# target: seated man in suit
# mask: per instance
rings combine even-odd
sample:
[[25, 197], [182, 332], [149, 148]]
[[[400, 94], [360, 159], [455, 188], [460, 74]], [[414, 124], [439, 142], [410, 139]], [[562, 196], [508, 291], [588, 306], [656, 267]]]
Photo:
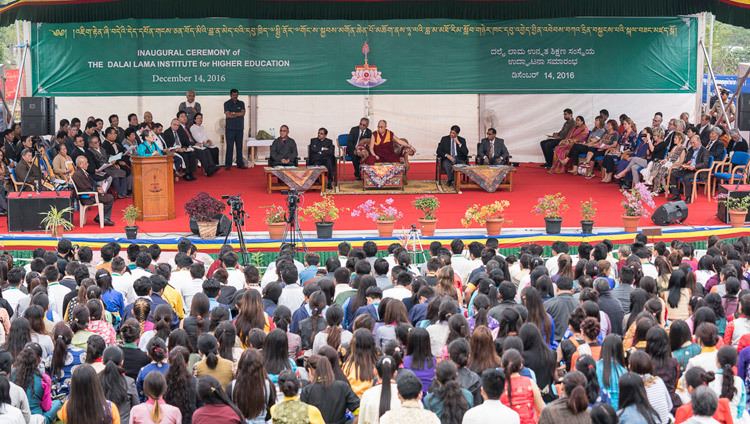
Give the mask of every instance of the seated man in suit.
[[311, 139], [309, 149], [309, 165], [321, 165], [326, 167], [328, 171], [328, 177], [327, 188], [332, 190], [332, 185], [331, 181], [335, 178], [335, 155], [333, 149], [333, 142], [327, 136], [328, 132], [326, 128], [320, 128], [318, 131], [318, 136]]
[[185, 111], [179, 111], [177, 114], [177, 118], [180, 124], [180, 128], [178, 130], [180, 137], [188, 142], [188, 146], [192, 149], [195, 157], [201, 164], [207, 177], [210, 177], [216, 173], [220, 168], [214, 161], [207, 145], [197, 141], [193, 138], [192, 133], [188, 130], [186, 125], [187, 121], [187, 115]]
[[711, 121], [711, 117], [707, 114], [702, 114], [700, 120], [697, 130], [702, 142], [704, 146], [708, 145], [710, 137], [710, 132], [712, 128]]
[[68, 153], [74, 163], [78, 156], [85, 155], [86, 152], [85, 147], [85, 143], [82, 136], [75, 136], [74, 138], [73, 149], [68, 148]]
[[369, 142], [372, 136], [372, 132], [369, 128], [369, 118], [363, 117], [360, 121], [359, 125], [351, 128], [347, 141], [346, 155], [350, 156], [354, 169], [355, 179], [361, 179], [360, 166], [361, 157], [355, 153], [358, 143], [362, 140]]
[[709, 142], [705, 147], [713, 157], [715, 161], [719, 161], [723, 159], [722, 157], [725, 149], [724, 143], [719, 139], [724, 133], [723, 129], [718, 126], [714, 126], [711, 130], [709, 136]]
[[441, 166], [448, 176], [448, 183], [450, 186], [453, 182], [453, 166], [457, 164], [468, 164], [468, 147], [464, 138], [457, 135], [460, 133], [460, 127], [456, 125], [452, 125], [449, 135], [442, 137], [439, 143], [436, 154], [439, 158], [443, 158]]
[[482, 139], [479, 146], [477, 156], [477, 162], [480, 163], [490, 165], [506, 165], [509, 158], [509, 153], [504, 143], [504, 140], [500, 138], [496, 138], [496, 130], [490, 127], [487, 131], [487, 138]]
[[[76, 187], [80, 192], [90, 192], [97, 191], [100, 202], [104, 204], [104, 225], [109, 226], [114, 226], [114, 222], [111, 221], [111, 215], [114, 199], [111, 195], [105, 193], [102, 188], [97, 186], [86, 170], [89, 167], [88, 160], [85, 155], [81, 155], [76, 160], [76, 169], [71, 177]], [[88, 205], [96, 203], [94, 197], [79, 197], [78, 199], [81, 204]], [[97, 223], [103, 218], [98, 216], [93, 219]]]
[[193, 181], [196, 179], [193, 175], [196, 169], [196, 160], [194, 153], [190, 148], [189, 141], [185, 133], [180, 131], [180, 125], [179, 120], [175, 118], [171, 122], [170, 127], [164, 131], [162, 135], [168, 151], [178, 152], [185, 162], [185, 168], [184, 179], [187, 181]]
[[98, 171], [102, 165], [109, 163], [109, 154], [101, 147], [97, 136], [92, 135], [89, 139], [89, 147], [85, 155], [88, 161], [89, 165], [87, 169], [88, 174], [92, 176], [93, 179], [98, 180], [93, 176], [100, 176], [105, 179], [107, 175], [112, 178], [112, 186], [116, 191], [118, 198], [127, 198], [127, 174], [115, 164], [110, 165], [101, 171]]
[[282, 166], [297, 166], [298, 154], [296, 143], [294, 139], [289, 137], [289, 129], [287, 125], [282, 125], [279, 130], [280, 134], [272, 143], [270, 150], [270, 157], [268, 163], [269, 167]]
[[[678, 191], [678, 180], [683, 177], [683, 182], [685, 198], [685, 203], [690, 203], [693, 186], [696, 182], [691, 180], [697, 170], [708, 168], [711, 156], [708, 150], [702, 146], [700, 137], [694, 134], [690, 140], [690, 146], [685, 155], [685, 160], [679, 169], [672, 170], [669, 182], [669, 189], [672, 196], [667, 199], [670, 201], [682, 200]], [[705, 177], [705, 174], [701, 177]]]
[[727, 152], [749, 152], [749, 147], [747, 141], [740, 135], [740, 131], [738, 129], [734, 128], [729, 131], [731, 139], [727, 147]]

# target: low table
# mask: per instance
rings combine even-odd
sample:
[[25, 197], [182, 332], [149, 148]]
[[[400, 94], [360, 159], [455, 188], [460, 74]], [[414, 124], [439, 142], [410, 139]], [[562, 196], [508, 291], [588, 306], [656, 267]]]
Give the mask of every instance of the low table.
[[[494, 192], [499, 188], [507, 188], [511, 193], [513, 190], [513, 176], [516, 168], [510, 166], [467, 165], [465, 166], [454, 166], [454, 180], [456, 192], [460, 192], [463, 187], [481, 188], [488, 192]], [[462, 175], [467, 176], [469, 181], [462, 182]]]
[[[325, 194], [327, 179], [327, 169], [323, 166], [312, 166], [310, 167], [264, 167], [264, 171], [267, 181], [267, 191], [269, 195], [273, 191], [279, 191], [289, 189], [293, 189], [298, 193], [303, 193], [309, 189], [321, 189], [321, 194]], [[279, 179], [280, 183], [273, 183], [273, 177], [275, 176]]]
[[250, 167], [254, 167], [255, 163], [256, 149], [258, 147], [267, 147], [272, 146], [273, 140], [259, 140], [255, 138], [248, 138], [246, 144], [250, 149]]
[[404, 191], [404, 184], [406, 168], [405, 164], [395, 163], [379, 163], [374, 165], [361, 165], [361, 173], [363, 180], [363, 190], [387, 188], [389, 189], [398, 188]]

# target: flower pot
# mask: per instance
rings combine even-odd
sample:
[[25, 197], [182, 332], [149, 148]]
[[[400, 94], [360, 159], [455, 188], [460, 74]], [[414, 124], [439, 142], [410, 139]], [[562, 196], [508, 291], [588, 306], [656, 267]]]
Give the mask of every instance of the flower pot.
[[582, 234], [591, 234], [593, 231], [594, 221], [580, 221], [582, 229]]
[[739, 228], [743, 227], [748, 212], [744, 210], [729, 210], [728, 213], [729, 213], [730, 223], [733, 228]]
[[211, 239], [215, 238], [217, 230], [218, 220], [213, 220], [209, 221], [197, 221], [197, 224], [199, 232], [199, 236], [203, 239]]
[[377, 220], [377, 225], [379, 237], [392, 237], [393, 232], [395, 223], [395, 221], [383, 221]]
[[332, 238], [332, 230], [334, 223], [332, 222], [315, 222], [317, 234], [317, 238], [322, 239], [328, 239]]
[[634, 216], [623, 215], [623, 224], [625, 232], [637, 232], [638, 228], [638, 224], [641, 217], [640, 215]]
[[423, 236], [429, 237], [434, 236], [435, 231], [436, 227], [437, 219], [427, 219], [420, 218], [418, 221], [420, 225], [420, 229]]
[[286, 225], [286, 222], [280, 222], [276, 223], [267, 223], [269, 235], [269, 239], [282, 239]]
[[126, 238], [130, 240], [134, 240], [137, 238], [138, 226], [125, 226], [125, 228]]
[[62, 225], [58, 225], [53, 229], [52, 229], [51, 233], [50, 233], [52, 237], [57, 238], [61, 238], [63, 235], [64, 230], [64, 226]]
[[558, 234], [561, 232], [561, 228], [562, 218], [544, 218], [545, 222], [545, 232], [548, 234]]
[[499, 218], [488, 218], [485, 223], [487, 230], [487, 234], [491, 236], [494, 235], [499, 235], [502, 229], [503, 219]]

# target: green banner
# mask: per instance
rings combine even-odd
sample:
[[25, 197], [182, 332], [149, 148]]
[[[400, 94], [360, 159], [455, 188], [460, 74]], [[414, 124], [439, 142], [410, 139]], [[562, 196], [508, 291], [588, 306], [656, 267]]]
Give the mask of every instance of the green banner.
[[73, 96], [104, 95], [181, 95], [188, 87], [202, 94], [226, 94], [229, 88], [238, 88], [242, 94], [362, 94], [499, 93], [625, 92], [692, 92], [696, 90], [696, 56], [698, 29], [696, 18], [577, 18], [513, 21], [409, 20], [367, 21], [281, 21], [214, 18], [197, 20], [129, 20], [66, 24], [34, 24], [32, 39], [33, 94], [38, 95]]

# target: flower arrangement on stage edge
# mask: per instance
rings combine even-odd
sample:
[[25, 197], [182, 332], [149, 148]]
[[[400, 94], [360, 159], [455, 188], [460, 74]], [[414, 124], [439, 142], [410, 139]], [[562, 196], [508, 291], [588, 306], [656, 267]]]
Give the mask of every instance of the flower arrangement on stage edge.
[[510, 206], [509, 201], [505, 200], [498, 201], [485, 205], [474, 204], [467, 208], [464, 217], [461, 221], [462, 225], [468, 228], [471, 224], [472, 220], [473, 221], [481, 225], [485, 225], [488, 219], [498, 219], [503, 223], [508, 223], [513, 222], [505, 220], [502, 213], [504, 209]]
[[591, 234], [593, 230], [594, 221], [593, 221], [597, 211], [596, 204], [592, 198], [589, 198], [588, 200], [580, 202], [581, 206], [581, 218], [582, 234]]
[[748, 213], [750, 210], [750, 196], [736, 197], [730, 197], [727, 193], [723, 193], [716, 196], [717, 201], [724, 204], [727, 210], [729, 217], [729, 222], [733, 228], [739, 228], [743, 227]]
[[190, 218], [198, 222], [209, 222], [213, 220], [216, 215], [223, 212], [226, 206], [224, 203], [204, 192], [200, 192], [194, 197], [185, 203], [184, 207], [186, 212]]
[[270, 206], [260, 206], [260, 208], [265, 209], [265, 218], [264, 220], [266, 224], [271, 224], [284, 222], [286, 213], [286, 211], [283, 206], [277, 205], [272, 205]]
[[351, 216], [356, 217], [363, 215], [369, 219], [376, 222], [381, 221], [395, 221], [403, 217], [403, 213], [396, 209], [393, 205], [394, 200], [393, 198], [387, 198], [383, 204], [376, 205], [374, 200], [368, 200], [355, 208], [351, 212]]
[[646, 208], [646, 207], [653, 208], [655, 207], [655, 203], [653, 199], [653, 194], [644, 183], [639, 183], [630, 189], [622, 189], [620, 190], [626, 198], [621, 202], [625, 210], [625, 216], [641, 216], [648, 217], [650, 214]]
[[336, 207], [333, 196], [324, 196], [322, 201], [316, 202], [309, 206], [300, 210], [302, 214], [310, 216], [318, 221], [315, 222], [318, 238], [332, 238], [332, 228], [335, 220], [339, 218], [339, 213], [349, 209]]
[[411, 204], [418, 210], [422, 212], [423, 217], [418, 219], [422, 233], [422, 235], [429, 237], [434, 235], [437, 222], [437, 218], [435, 216], [436, 211], [440, 205], [439, 200], [434, 195], [424, 195], [416, 198]]
[[537, 204], [531, 211], [534, 214], [543, 216], [546, 219], [562, 219], [562, 213], [568, 209], [569, 209], [569, 205], [565, 203], [566, 197], [559, 193], [553, 194], [549, 194], [539, 198]]

